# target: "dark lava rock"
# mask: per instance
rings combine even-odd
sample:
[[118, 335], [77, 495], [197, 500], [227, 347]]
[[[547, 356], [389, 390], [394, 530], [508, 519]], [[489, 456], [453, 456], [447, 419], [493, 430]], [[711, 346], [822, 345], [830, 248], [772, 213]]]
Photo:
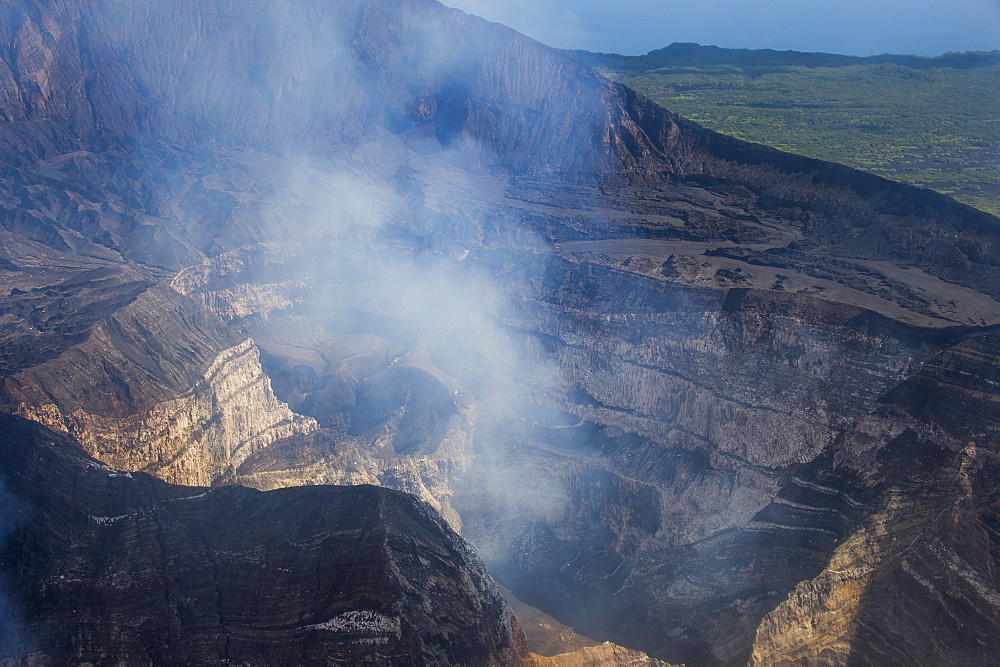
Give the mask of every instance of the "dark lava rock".
[[406, 494], [376, 487], [299, 487], [264, 493], [240, 487], [199, 488], [169, 485], [141, 473], [124, 474], [83, 455], [73, 441], [20, 418], [0, 415], [0, 462], [3, 478], [0, 532], [6, 538], [0, 556], [3, 598], [0, 607], [0, 661], [30, 660], [33, 664], [99, 663], [212, 664], [248, 663], [291, 664], [513, 664], [523, 652], [523, 634], [507, 604], [471, 549], [421, 502]]

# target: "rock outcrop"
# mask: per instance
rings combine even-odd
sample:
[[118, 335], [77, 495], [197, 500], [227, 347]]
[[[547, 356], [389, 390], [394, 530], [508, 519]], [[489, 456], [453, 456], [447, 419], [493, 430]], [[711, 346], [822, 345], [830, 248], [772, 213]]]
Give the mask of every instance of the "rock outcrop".
[[85, 339], [48, 360], [7, 377], [1, 391], [3, 408], [74, 436], [90, 454], [122, 470], [150, 472], [169, 482], [205, 486], [240, 464], [254, 452], [281, 438], [306, 434], [317, 427], [312, 419], [295, 414], [275, 398], [251, 340], [240, 341], [211, 314], [163, 287], [149, 289], [93, 327]]
[[109, 663], [241, 663], [514, 664], [524, 655], [523, 633], [495, 585], [472, 550], [430, 510], [412, 496], [377, 487], [304, 487], [264, 493], [240, 487], [204, 488], [169, 485], [141, 473], [120, 472], [85, 455], [70, 439], [16, 417], [0, 415], [0, 471], [3, 483], [1, 567], [4, 597], [0, 625], [0, 660], [17, 664]]
[[765, 618], [757, 633], [751, 662], [761, 665], [816, 661], [838, 664], [882, 662], [890, 645], [893, 661], [940, 664], [991, 663], [1000, 658], [1000, 646], [994, 632], [1000, 610], [999, 582], [994, 571], [998, 548], [996, 536], [998, 459], [994, 448], [1000, 426], [1000, 368], [996, 365], [997, 333], [973, 336], [935, 358], [921, 372], [884, 397], [885, 411], [898, 419], [909, 417], [914, 425], [879, 454], [876, 464], [864, 474], [878, 490], [873, 511], [835, 551], [820, 575], [797, 585], [788, 598]]
[[628, 665], [658, 667], [671, 667], [668, 663], [651, 658], [643, 653], [605, 642], [601, 645], [583, 648], [571, 653], [560, 654], [552, 657], [545, 657], [532, 654], [526, 664], [536, 667], [615, 667]]

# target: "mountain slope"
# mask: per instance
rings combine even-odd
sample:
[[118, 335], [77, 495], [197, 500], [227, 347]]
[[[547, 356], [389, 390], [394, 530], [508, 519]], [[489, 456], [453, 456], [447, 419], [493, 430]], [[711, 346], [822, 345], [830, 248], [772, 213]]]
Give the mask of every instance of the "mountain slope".
[[674, 44], [641, 56], [628, 57], [611, 54], [571, 53], [610, 77], [637, 90], [666, 107], [726, 134], [814, 157], [840, 162], [891, 178], [948, 193], [965, 202], [995, 214], [1000, 210], [1000, 177], [996, 168], [996, 148], [999, 138], [994, 122], [1000, 66], [1000, 53], [950, 53], [934, 58], [885, 54], [865, 58], [822, 53], [721, 48], [691, 44]]

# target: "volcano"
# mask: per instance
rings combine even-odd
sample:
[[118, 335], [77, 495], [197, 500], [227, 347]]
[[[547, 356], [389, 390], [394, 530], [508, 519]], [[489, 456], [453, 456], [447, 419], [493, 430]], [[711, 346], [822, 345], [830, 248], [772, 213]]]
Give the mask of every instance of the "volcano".
[[[999, 659], [1000, 330], [1000, 220], [940, 194], [712, 133], [603, 78], [586, 65], [506, 28], [426, 0], [229, 1], [3, 0], [0, 7], [0, 379], [6, 494], [31, 511], [8, 511], [1, 564], [9, 631], [21, 633], [0, 658], [160, 660], [165, 634], [147, 629], [165, 619], [199, 634], [190, 660], [369, 659], [386, 663], [511, 663], [527, 658], [519, 628], [477, 559], [516, 597], [579, 632], [672, 662], [715, 664], [984, 664]], [[353, 583], [323, 608], [303, 599], [332, 575]], [[68, 543], [39, 538], [51, 512], [76, 504], [72, 520], [60, 518]], [[139, 559], [168, 572], [178, 557], [188, 565], [172, 579], [129, 577]], [[316, 571], [315, 551], [278, 540], [283, 529], [338, 561], [330, 572]], [[168, 545], [151, 552], [142, 537], [169, 510]], [[255, 617], [239, 626], [273, 632], [233, 645], [232, 610]], [[142, 630], [112, 632], [127, 607]], [[131, 516], [120, 533], [88, 518]], [[76, 573], [73, 587], [56, 583], [59, 562]], [[122, 581], [123, 595], [97, 594], [106, 581]], [[257, 523], [222, 529], [243, 512]], [[204, 492], [184, 511], [163, 508]], [[304, 631], [327, 642], [302, 648]], [[283, 617], [259, 601], [272, 593]], [[370, 551], [376, 535], [392, 548]]]

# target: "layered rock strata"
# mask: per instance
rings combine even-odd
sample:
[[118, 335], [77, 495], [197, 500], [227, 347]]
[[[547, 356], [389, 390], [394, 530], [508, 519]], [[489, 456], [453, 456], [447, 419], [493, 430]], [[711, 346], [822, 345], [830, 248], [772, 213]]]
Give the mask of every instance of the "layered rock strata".
[[143, 474], [121, 472], [84, 455], [70, 439], [19, 418], [0, 414], [0, 469], [3, 499], [0, 568], [3, 595], [0, 622], [0, 660], [13, 664], [118, 663], [366, 663], [390, 665], [455, 664], [511, 665], [524, 655], [523, 635], [513, 615], [474, 552], [429, 509], [410, 495], [375, 487], [305, 487], [264, 493], [240, 487], [207, 488], [171, 486]]
[[[878, 455], [876, 466], [863, 474], [879, 491], [872, 513], [839, 545], [821, 574], [798, 584], [785, 601], [767, 616], [756, 633], [752, 664], [826, 662], [830, 664], [878, 663], [890, 655], [893, 661], [940, 664], [992, 663], [1000, 657], [1000, 647], [994, 631], [1000, 611], [1000, 583], [994, 571], [1000, 544], [996, 529], [1000, 423], [1000, 369], [997, 364], [998, 335], [994, 333], [973, 336], [936, 357], [924, 369], [883, 398], [882, 418], [911, 419], [913, 425]], [[905, 464], [892, 455], [904, 455]]]
[[1, 393], [3, 408], [74, 436], [91, 455], [124, 470], [149, 472], [174, 483], [209, 484], [227, 470], [238, 467], [250, 454], [281, 438], [308, 433], [316, 428], [314, 420], [295, 414], [274, 397], [252, 341], [240, 339], [222, 327], [213, 315], [164, 288], [153, 288], [93, 327], [86, 339], [46, 361], [5, 378]]
[[670, 667], [669, 663], [651, 658], [643, 653], [606, 642], [597, 646], [583, 648], [571, 653], [565, 653], [550, 657], [545, 657], [532, 654], [526, 664], [536, 667], [615, 667], [628, 665], [658, 667]]

